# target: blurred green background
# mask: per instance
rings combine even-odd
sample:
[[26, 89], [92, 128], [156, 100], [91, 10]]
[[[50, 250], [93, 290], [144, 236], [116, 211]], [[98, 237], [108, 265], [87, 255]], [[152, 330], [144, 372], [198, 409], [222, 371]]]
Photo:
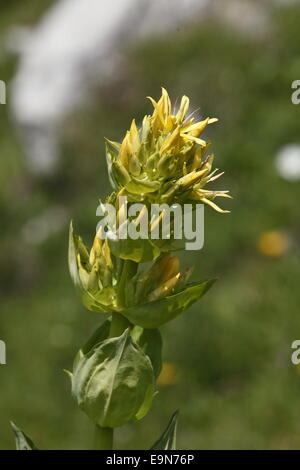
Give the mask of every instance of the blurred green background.
[[[0, 287], [1, 308], [0, 337], [7, 345], [7, 364], [0, 366], [0, 449], [13, 449], [14, 443], [8, 420], [14, 420], [42, 449], [90, 449], [93, 430], [88, 420], [71, 399], [69, 379], [62, 371], [69, 366], [76, 351], [103, 318], [85, 310], [71, 283], [67, 267], [68, 222], [39, 243], [31, 243], [24, 229], [31, 220], [53, 207], [62, 208], [68, 219], [74, 219], [78, 230], [88, 243], [92, 239], [96, 222], [95, 211], [98, 199], [109, 193], [104, 152], [104, 136], [116, 140], [121, 138], [133, 117], [139, 119], [152, 109], [145, 96], [159, 97], [161, 86], [165, 86], [174, 100], [184, 94], [188, 95], [199, 116], [217, 116], [221, 121], [209, 129], [217, 166], [226, 172], [216, 187], [231, 190], [233, 201], [221, 200], [221, 205], [231, 210], [230, 215], [220, 215], [206, 208], [205, 245], [203, 251], [186, 253], [183, 258], [184, 265], [196, 264], [194, 279], [213, 277], [221, 278], [207, 296], [182, 316], [163, 328], [165, 369], [160, 381], [159, 394], [149, 414], [141, 422], [118, 429], [116, 448], [148, 448], [163, 430], [171, 414], [179, 407], [178, 447], [184, 449], [300, 449], [300, 368], [291, 364], [291, 343], [300, 337], [299, 241], [300, 225], [299, 214], [300, 182], [287, 181], [279, 175], [274, 163], [277, 151], [286, 144], [300, 142], [299, 128], [300, 107], [291, 103], [291, 82], [300, 78], [300, 6], [297, 2], [287, 7], [272, 7], [272, 28], [265, 34], [246, 35], [214, 19], [141, 41], [127, 50], [126, 69], [111, 84], [99, 85], [89, 105], [73, 113], [64, 124], [61, 154], [56, 172], [50, 176], [38, 177], [31, 174], [26, 167], [23, 147], [11, 119], [9, 106], [0, 106], [0, 208], [1, 212]], [[3, 45], [6, 29], [15, 22], [26, 25], [34, 24], [51, 2], [12, 1], [1, 7], [0, 32], [0, 79], [10, 83], [18, 66], [18, 57], [5, 52]]]

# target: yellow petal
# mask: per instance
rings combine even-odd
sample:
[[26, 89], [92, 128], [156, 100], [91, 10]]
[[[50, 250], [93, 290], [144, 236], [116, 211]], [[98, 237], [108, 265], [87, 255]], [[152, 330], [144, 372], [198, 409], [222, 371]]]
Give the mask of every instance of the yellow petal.
[[166, 119], [170, 114], [171, 110], [171, 104], [170, 99], [168, 93], [165, 88], [162, 87], [162, 91], [163, 107], [163, 112]]
[[184, 120], [189, 107], [189, 99], [188, 97], [184, 95], [181, 100], [180, 108], [177, 114], [176, 115], [176, 119], [178, 123], [182, 123]]
[[190, 134], [196, 137], [199, 137], [205, 129], [207, 126], [207, 125], [218, 121], [218, 119], [214, 118], [206, 118], [206, 119], [196, 123], [189, 126], [184, 127], [182, 130], [182, 132]]
[[207, 170], [206, 169], [202, 169], [204, 170], [194, 171], [191, 172], [185, 176], [181, 177], [177, 182], [177, 186], [178, 185], [184, 188], [189, 188], [187, 187], [191, 186], [200, 180], [203, 175], [206, 174]]
[[202, 149], [201, 147], [197, 147], [197, 148], [194, 155], [193, 163], [191, 168], [192, 172], [193, 170], [197, 170], [200, 166], [201, 163]]
[[221, 209], [220, 207], [215, 204], [215, 203], [208, 199], [204, 197], [204, 198], [201, 199], [202, 201], [208, 205], [209, 205], [215, 210], [220, 213], [230, 213], [230, 211]]
[[154, 108], [155, 110], [157, 106], [157, 103], [152, 97], [148, 96], [147, 99], [149, 99], [151, 102]]
[[207, 118], [204, 120], [191, 125], [186, 128], [183, 129], [183, 132], [194, 136], [195, 137], [199, 136], [205, 129], [206, 128], [208, 124], [209, 118]]
[[140, 145], [140, 137], [139, 132], [136, 125], [135, 120], [136, 119], [133, 119], [130, 129], [130, 138], [133, 152], [136, 153], [139, 151]]
[[177, 145], [179, 141], [180, 134], [180, 130], [179, 125], [165, 141], [160, 150], [161, 155], [162, 154], [171, 149], [172, 147]]
[[147, 116], [147, 115], [143, 118], [142, 129], [142, 139], [145, 140], [147, 139], [150, 129], [150, 125], [151, 121], [150, 116]]
[[113, 267], [111, 256], [110, 249], [109, 250], [108, 240], [106, 239], [104, 244], [103, 247], [103, 252], [104, 258], [108, 267], [111, 268]]
[[149, 294], [148, 299], [150, 301], [154, 301], [167, 296], [172, 290], [176, 285], [179, 279], [180, 275], [180, 273], [177, 274], [177, 275], [170, 279], [162, 285], [160, 286]]
[[203, 140], [188, 134], [180, 134], [180, 136], [186, 140], [195, 142], [204, 147], [206, 146], [206, 141]]
[[164, 266], [161, 271], [161, 274], [159, 278], [159, 282], [160, 284], [164, 284], [169, 280], [173, 278], [177, 275], [179, 274], [180, 262], [178, 257], [176, 256], [171, 256], [173, 255], [169, 256]]
[[127, 170], [128, 168], [129, 158], [131, 147], [129, 140], [130, 140], [130, 134], [128, 130], [126, 134], [126, 135], [122, 142], [120, 150], [120, 160], [123, 165]]
[[150, 227], [150, 231], [153, 232], [157, 226], [157, 224], [158, 226], [165, 215], [166, 210], [162, 210], [157, 218], [152, 222]]

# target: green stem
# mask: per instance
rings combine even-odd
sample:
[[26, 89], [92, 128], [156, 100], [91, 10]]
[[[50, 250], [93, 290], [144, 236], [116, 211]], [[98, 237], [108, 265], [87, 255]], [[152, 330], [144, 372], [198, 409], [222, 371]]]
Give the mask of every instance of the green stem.
[[112, 338], [120, 336], [124, 331], [124, 330], [130, 326], [130, 322], [122, 315], [118, 313], [114, 312], [113, 314], [112, 312], [112, 318], [109, 336], [109, 338]]
[[112, 450], [113, 448], [113, 432], [114, 432], [113, 428], [103, 428], [97, 425], [96, 424], [95, 433], [94, 450]]

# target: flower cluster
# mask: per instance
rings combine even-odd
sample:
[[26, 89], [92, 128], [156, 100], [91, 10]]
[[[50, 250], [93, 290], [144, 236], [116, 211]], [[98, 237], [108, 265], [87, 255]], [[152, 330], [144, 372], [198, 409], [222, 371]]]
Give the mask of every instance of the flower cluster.
[[[72, 279], [81, 292], [84, 305], [90, 310], [101, 313], [112, 312], [121, 313], [133, 323], [145, 327], [157, 327], [175, 317], [204, 294], [213, 281], [205, 281], [199, 284], [191, 286], [187, 284], [191, 273], [191, 268], [180, 273], [179, 257], [165, 253], [161, 254], [149, 269], [145, 271], [139, 269], [139, 265], [133, 261], [115, 257], [111, 252], [107, 240], [103, 241], [96, 236], [92, 247], [89, 253], [81, 238], [75, 235], [71, 223], [69, 246], [69, 265]], [[193, 296], [189, 295], [193, 291]]]
[[182, 97], [180, 106], [178, 111], [172, 114], [170, 99], [166, 90], [162, 88], [162, 95], [158, 102], [150, 98], [154, 108], [153, 114], [144, 117], [141, 128], [137, 127], [134, 119], [121, 144], [107, 140], [107, 158], [110, 180], [115, 190], [127, 195], [130, 201], [165, 202], [169, 203], [193, 200], [207, 204], [219, 212], [228, 212], [220, 208], [213, 202], [216, 197], [230, 197], [227, 191], [215, 191], [204, 189], [207, 184], [219, 178], [224, 173], [218, 173], [218, 168], [212, 171], [213, 155], [207, 153], [211, 143], [201, 137], [207, 126], [217, 121], [217, 118], [209, 118], [196, 122], [192, 115], [187, 116], [189, 105], [189, 98], [185, 96]]

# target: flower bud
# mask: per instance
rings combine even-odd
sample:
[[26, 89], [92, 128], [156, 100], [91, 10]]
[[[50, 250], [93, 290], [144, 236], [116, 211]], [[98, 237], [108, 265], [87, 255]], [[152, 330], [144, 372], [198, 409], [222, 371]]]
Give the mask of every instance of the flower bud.
[[140, 144], [140, 139], [139, 132], [136, 125], [135, 121], [133, 118], [130, 129], [130, 139], [132, 151], [136, 155], [139, 151], [141, 143]]
[[154, 394], [154, 373], [150, 359], [137, 344], [133, 341], [127, 329], [120, 337], [107, 339], [94, 346], [92, 350], [78, 358], [72, 379], [72, 393], [80, 408], [98, 425], [102, 427], [117, 427], [143, 417], [150, 408]]
[[207, 173], [207, 169], [202, 169], [204, 170], [194, 171], [180, 178], [177, 182], [178, 189], [186, 189], [192, 186], [200, 180], [203, 175]]
[[164, 175], [162, 176], [166, 176], [171, 173], [170, 172], [169, 170], [172, 160], [174, 160], [174, 156], [171, 154], [167, 154], [163, 156], [159, 159], [159, 161], [157, 167], [159, 174]]
[[115, 179], [118, 183], [121, 186], [125, 186], [129, 183], [131, 179], [129, 174], [125, 167], [121, 162], [116, 161], [112, 163], [112, 172]]
[[90, 292], [94, 293], [98, 291], [99, 289], [98, 269], [98, 268], [97, 264], [95, 264], [92, 269], [89, 275], [87, 288]]
[[176, 115], [176, 119], [178, 123], [182, 123], [184, 120], [189, 107], [189, 99], [187, 96], [183, 96], [181, 100], [180, 108], [177, 114]]

